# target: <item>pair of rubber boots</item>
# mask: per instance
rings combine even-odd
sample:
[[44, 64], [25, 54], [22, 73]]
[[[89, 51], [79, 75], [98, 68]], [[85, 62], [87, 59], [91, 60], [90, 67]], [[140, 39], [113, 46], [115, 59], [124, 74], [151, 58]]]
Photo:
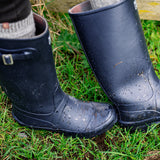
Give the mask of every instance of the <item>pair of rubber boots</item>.
[[[95, 10], [92, 10], [89, 0], [80, 4], [69, 10], [69, 12], [86, 55], [91, 66], [100, 84], [105, 92], [113, 103], [114, 107], [109, 104], [89, 102], [82, 102], [64, 93], [61, 89], [56, 75], [51, 46], [51, 40], [49, 34], [47, 22], [43, 18], [38, 15], [34, 14], [36, 26], [36, 37], [29, 39], [16, 40], [6, 39], [0, 39], [0, 84], [12, 102], [13, 106], [12, 114], [16, 121], [23, 125], [33, 128], [45, 129], [55, 131], [61, 131], [70, 135], [75, 135], [88, 137], [92, 137], [101, 134], [113, 126], [119, 116], [119, 121], [122, 125], [142, 128], [151, 123], [160, 121], [160, 88], [159, 81], [153, 69], [147, 49], [135, 1], [131, 0], [123, 0], [116, 4]], [[119, 115], [116, 114], [116, 107]]]

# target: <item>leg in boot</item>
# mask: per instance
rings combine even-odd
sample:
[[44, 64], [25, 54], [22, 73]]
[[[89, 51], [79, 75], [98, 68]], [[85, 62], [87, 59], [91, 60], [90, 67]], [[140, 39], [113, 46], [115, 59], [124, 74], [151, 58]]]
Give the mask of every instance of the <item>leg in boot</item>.
[[115, 122], [116, 122], [117, 118], [114, 108], [109, 104], [89, 102], [83, 102], [76, 99], [70, 96], [65, 94], [61, 89], [57, 78], [53, 58], [53, 56], [50, 39], [47, 23], [45, 19], [34, 13], [34, 18], [36, 29], [36, 35], [28, 39], [12, 39], [0, 38], [0, 84], [12, 102], [13, 106], [12, 112], [13, 116], [20, 124], [34, 128], [46, 129], [54, 131], [59, 131], [66, 132], [71, 135], [76, 135], [88, 137], [92, 137], [102, 133], [112, 127]]
[[91, 66], [100, 84], [108, 96], [119, 110], [119, 122], [125, 126], [129, 126], [143, 128], [148, 124], [155, 122], [160, 122], [160, 87], [159, 80], [155, 73], [148, 53], [146, 44], [137, 9], [136, 2], [133, 0], [124, 0], [117, 3], [96, 10], [92, 10], [91, 5], [89, 1], [80, 4], [69, 10], [69, 12], [86, 55]]
[[90, 0], [91, 5], [93, 9], [95, 9], [103, 7], [117, 3], [121, 1], [122, 0]]
[[16, 39], [29, 38], [35, 35], [35, 25], [32, 12], [31, 10], [31, 6], [29, 0], [15, 0], [13, 1], [7, 0], [3, 1], [0, 1], [0, 38]]

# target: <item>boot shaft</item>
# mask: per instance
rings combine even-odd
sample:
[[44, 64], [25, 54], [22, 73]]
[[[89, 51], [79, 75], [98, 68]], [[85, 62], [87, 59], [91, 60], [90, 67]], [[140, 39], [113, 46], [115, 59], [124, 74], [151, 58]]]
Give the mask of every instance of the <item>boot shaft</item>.
[[0, 39], [0, 54], [1, 58], [0, 69], [0, 83], [2, 87], [9, 97], [13, 103], [15, 105], [23, 110], [30, 112], [30, 111], [34, 112], [43, 113], [49, 113], [55, 108], [49, 106], [54, 106], [54, 103], [60, 103], [58, 98], [53, 98], [59, 95], [59, 97], [63, 97], [57, 78], [56, 74], [50, 41], [47, 23], [43, 18], [35, 14], [34, 17], [35, 17], [36, 27], [37, 36], [31, 39], [25, 39], [20, 40], [14, 39]]
[[[91, 10], [90, 6], [88, 1], [80, 4], [72, 8], [69, 12], [75, 27], [78, 35], [87, 57], [90, 64], [98, 80], [102, 87], [110, 98], [112, 100], [122, 104], [125, 103], [131, 103], [136, 101], [141, 102], [145, 101], [151, 98], [153, 94], [152, 91], [149, 80], [149, 74], [152, 75], [150, 78], [155, 80], [157, 82], [159, 81], [154, 72], [149, 56], [143, 32], [136, 5], [135, 1], [131, 0], [125, 0], [119, 3], [95, 10]], [[144, 94], [143, 88], [147, 91]]]

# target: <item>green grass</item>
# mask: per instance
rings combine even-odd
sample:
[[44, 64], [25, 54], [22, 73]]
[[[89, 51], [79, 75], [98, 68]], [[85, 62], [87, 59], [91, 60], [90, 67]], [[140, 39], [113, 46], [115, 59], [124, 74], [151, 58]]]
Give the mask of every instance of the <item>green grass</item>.
[[[13, 160], [16, 159], [28, 160], [63, 159], [89, 159], [130, 160], [142, 160], [150, 156], [151, 160], [156, 158], [160, 159], [159, 153], [160, 149], [160, 125], [154, 125], [148, 128], [147, 132], [136, 131], [132, 133], [128, 130], [122, 128], [117, 124], [110, 130], [102, 135], [91, 139], [66, 137], [62, 134], [55, 133], [43, 130], [34, 130], [19, 125], [12, 117], [11, 112], [12, 107], [10, 101], [2, 90], [0, 90], [0, 159], [4, 160], [9, 159]], [[39, 13], [43, 12], [48, 21], [50, 28], [52, 39], [52, 45], [54, 53], [57, 73], [62, 89], [67, 93], [79, 99], [87, 101], [108, 102], [108, 99], [100, 87], [93, 74], [84, 55], [79, 42], [76, 36], [70, 19], [68, 14], [61, 14], [49, 13], [46, 9], [44, 4], [34, 6], [33, 10]], [[151, 58], [158, 77], [160, 78], [160, 22], [152, 21], [142, 21], [143, 28]]]

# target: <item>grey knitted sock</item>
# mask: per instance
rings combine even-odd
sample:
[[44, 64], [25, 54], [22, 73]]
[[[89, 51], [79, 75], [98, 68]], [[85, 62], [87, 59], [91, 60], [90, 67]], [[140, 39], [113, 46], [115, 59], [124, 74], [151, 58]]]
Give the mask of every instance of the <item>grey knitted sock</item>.
[[0, 38], [15, 39], [21, 39], [30, 38], [34, 36], [35, 34], [35, 25], [33, 17], [33, 15], [32, 10], [28, 17], [20, 21], [11, 23], [6, 22], [2, 23], [0, 23]]
[[122, 1], [120, 0], [90, 0], [91, 5], [93, 9], [101, 8], [102, 7], [116, 3]]

